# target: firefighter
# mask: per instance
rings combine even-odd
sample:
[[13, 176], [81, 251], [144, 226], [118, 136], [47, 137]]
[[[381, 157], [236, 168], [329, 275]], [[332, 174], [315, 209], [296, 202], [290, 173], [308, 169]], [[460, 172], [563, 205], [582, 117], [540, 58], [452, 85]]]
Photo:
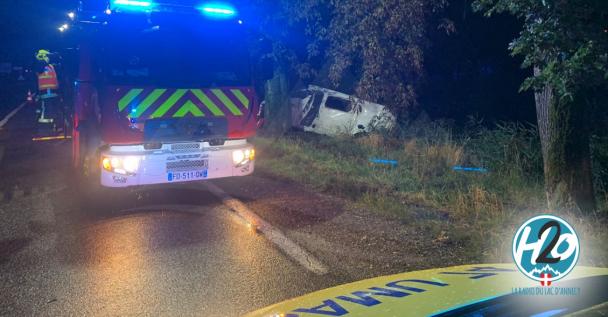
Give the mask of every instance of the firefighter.
[[59, 82], [56, 67], [56, 62], [59, 56], [44, 49], [39, 49], [35, 55], [37, 64], [35, 68], [38, 79], [38, 85], [40, 104], [41, 104], [40, 115], [38, 122], [45, 124], [51, 124], [53, 131], [57, 132], [58, 128], [57, 123], [61, 125], [62, 117], [61, 101], [59, 94]]
[[38, 61], [37, 69], [38, 81], [38, 87], [40, 92], [48, 95], [46, 98], [55, 97], [54, 91], [59, 90], [59, 84], [55, 67], [51, 62], [50, 55], [52, 54], [48, 51], [42, 49], [37, 52], [36, 56], [36, 60]]

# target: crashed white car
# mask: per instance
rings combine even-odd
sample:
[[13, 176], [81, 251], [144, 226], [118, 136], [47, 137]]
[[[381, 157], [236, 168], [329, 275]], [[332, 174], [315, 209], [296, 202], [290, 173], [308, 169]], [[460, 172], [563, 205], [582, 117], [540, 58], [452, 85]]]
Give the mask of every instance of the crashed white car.
[[380, 129], [389, 130], [395, 126], [396, 119], [385, 106], [367, 101], [342, 93], [333, 90], [311, 85], [306, 89], [299, 91], [295, 97], [291, 99], [292, 111], [292, 123], [294, 127], [310, 132], [332, 136], [348, 134], [352, 135], [369, 132]]

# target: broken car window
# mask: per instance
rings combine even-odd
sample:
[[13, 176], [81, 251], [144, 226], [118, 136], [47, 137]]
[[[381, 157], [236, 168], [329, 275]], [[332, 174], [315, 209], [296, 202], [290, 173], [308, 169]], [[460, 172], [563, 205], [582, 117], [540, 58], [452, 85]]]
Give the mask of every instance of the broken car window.
[[352, 106], [350, 100], [340, 98], [331, 96], [330, 95], [327, 99], [326, 103], [326, 107], [332, 109], [341, 111], [345, 112], [349, 112], [352, 110]]
[[312, 96], [311, 106], [308, 111], [305, 115], [301, 122], [302, 127], [303, 126], [310, 126], [319, 113], [320, 106], [323, 99], [323, 93], [317, 92], [315, 92]]

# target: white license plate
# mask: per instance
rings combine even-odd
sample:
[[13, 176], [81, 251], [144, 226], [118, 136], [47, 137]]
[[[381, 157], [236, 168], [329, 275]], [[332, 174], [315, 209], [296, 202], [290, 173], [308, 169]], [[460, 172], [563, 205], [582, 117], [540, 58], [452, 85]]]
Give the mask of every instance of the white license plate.
[[167, 179], [169, 182], [190, 181], [188, 180], [206, 179], [208, 176], [208, 170], [200, 170], [198, 171], [190, 171], [168, 172], [167, 175]]

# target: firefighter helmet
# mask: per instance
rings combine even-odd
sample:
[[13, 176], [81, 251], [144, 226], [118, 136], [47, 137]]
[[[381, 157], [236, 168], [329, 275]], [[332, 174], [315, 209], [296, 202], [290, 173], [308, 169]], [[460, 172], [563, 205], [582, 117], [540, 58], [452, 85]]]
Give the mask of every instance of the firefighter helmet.
[[45, 61], [43, 62], [49, 63], [50, 61], [49, 55], [50, 53], [49, 51], [42, 49], [41, 49], [37, 52], [36, 57], [36, 59], [40, 61]]

